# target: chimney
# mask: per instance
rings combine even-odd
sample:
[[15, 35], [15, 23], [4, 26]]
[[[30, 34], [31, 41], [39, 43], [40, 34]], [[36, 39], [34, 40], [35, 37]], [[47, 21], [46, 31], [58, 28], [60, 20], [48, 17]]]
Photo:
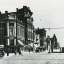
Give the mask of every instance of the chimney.
[[8, 18], [8, 11], [5, 11], [5, 17]]
[[0, 20], [2, 18], [1, 11], [0, 12]]
[[8, 11], [5, 11], [5, 14], [8, 14]]
[[0, 14], [1, 16], [1, 12], [0, 10]]
[[18, 8], [16, 8], [16, 13], [18, 10]]

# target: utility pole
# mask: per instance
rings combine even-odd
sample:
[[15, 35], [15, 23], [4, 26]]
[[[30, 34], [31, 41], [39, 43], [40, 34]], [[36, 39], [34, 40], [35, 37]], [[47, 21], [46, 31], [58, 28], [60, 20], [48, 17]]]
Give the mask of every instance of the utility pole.
[[17, 43], [17, 17], [18, 7], [16, 10], [16, 45]]
[[35, 35], [34, 37], [35, 31], [33, 26], [33, 53], [35, 51], [34, 46], [34, 39]]
[[25, 44], [29, 44], [27, 42], [27, 18], [25, 16], [25, 23], [24, 24], [25, 28], [24, 26], [25, 30]]

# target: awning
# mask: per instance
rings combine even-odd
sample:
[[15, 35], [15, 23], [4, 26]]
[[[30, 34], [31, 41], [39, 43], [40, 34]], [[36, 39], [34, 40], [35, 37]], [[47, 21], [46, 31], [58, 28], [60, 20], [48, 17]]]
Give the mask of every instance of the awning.
[[27, 49], [33, 49], [33, 47], [29, 45], [25, 45], [24, 48]]
[[24, 46], [23, 42], [20, 40], [18, 40], [18, 43], [23, 46]]

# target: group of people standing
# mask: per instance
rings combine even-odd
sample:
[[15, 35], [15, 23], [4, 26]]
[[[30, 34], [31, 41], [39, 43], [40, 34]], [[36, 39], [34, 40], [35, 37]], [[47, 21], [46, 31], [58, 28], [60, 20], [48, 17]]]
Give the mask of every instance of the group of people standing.
[[53, 52], [53, 49], [56, 48], [57, 48], [57, 43], [58, 45], [57, 41], [57, 37], [56, 39], [55, 33], [51, 39], [50, 36], [47, 36], [46, 43], [47, 41], [47, 49], [49, 52]]
[[14, 53], [16, 56], [16, 53], [19, 53], [19, 55], [22, 55], [21, 51], [21, 47], [19, 46], [6, 46], [5, 49], [4, 49], [7, 54], [8, 57], [9, 55], [9, 53]]

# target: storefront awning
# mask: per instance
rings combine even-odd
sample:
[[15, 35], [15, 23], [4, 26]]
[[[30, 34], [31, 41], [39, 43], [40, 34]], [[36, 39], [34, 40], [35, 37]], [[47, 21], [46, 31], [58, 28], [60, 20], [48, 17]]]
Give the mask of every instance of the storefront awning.
[[20, 40], [18, 40], [18, 42], [19, 44], [24, 46], [23, 42]]

